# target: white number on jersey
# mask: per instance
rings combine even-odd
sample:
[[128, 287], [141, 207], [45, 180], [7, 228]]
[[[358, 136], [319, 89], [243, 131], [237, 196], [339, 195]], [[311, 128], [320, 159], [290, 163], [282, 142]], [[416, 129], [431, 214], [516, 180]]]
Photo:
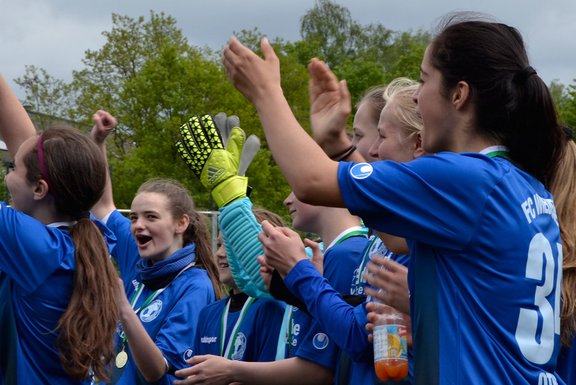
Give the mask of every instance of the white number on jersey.
[[[542, 286], [536, 286], [534, 298], [534, 304], [537, 309], [521, 308], [519, 316], [515, 337], [522, 353], [526, 359], [536, 364], [545, 364], [550, 360], [554, 352], [554, 343], [555, 335], [560, 333], [560, 310], [562, 246], [557, 243], [559, 267], [554, 275], [556, 265], [551, 244], [542, 233], [538, 233], [531, 239], [528, 254], [525, 277], [531, 279], [543, 282]], [[550, 303], [546, 298], [551, 294], [556, 284], [554, 304]], [[541, 331], [538, 336], [538, 325], [540, 316], [542, 321]]]

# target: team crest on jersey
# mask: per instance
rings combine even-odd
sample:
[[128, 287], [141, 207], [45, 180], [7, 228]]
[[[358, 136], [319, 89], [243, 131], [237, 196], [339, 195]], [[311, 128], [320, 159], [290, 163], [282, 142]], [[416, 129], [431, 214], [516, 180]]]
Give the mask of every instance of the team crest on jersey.
[[313, 345], [317, 350], [321, 350], [325, 349], [328, 345], [329, 344], [329, 340], [328, 336], [324, 333], [318, 333], [314, 336], [313, 341]]
[[242, 360], [243, 357], [246, 349], [246, 337], [243, 332], [239, 332], [236, 337], [234, 341], [234, 349], [233, 353], [231, 357], [232, 360], [238, 360], [236, 361]]
[[350, 169], [350, 173], [353, 178], [359, 180], [364, 179], [368, 177], [372, 174], [373, 170], [373, 166], [367, 163], [359, 163], [355, 165]]
[[183, 360], [185, 361], [193, 357], [193, 350], [190, 348], [183, 353]]
[[141, 321], [144, 322], [150, 322], [156, 319], [160, 313], [162, 309], [162, 301], [158, 299], [157, 299], [152, 302], [145, 308], [141, 311], [140, 316]]

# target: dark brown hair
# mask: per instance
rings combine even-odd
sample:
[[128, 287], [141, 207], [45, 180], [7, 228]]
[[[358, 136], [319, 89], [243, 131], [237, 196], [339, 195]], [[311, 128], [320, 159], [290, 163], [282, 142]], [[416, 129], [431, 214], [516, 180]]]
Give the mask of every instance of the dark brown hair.
[[472, 102], [475, 110], [476, 128], [480, 134], [498, 141], [509, 148], [511, 160], [549, 187], [550, 179], [562, 153], [564, 140], [562, 131], [557, 121], [557, 116], [552, 98], [546, 85], [529, 64], [522, 37], [516, 29], [507, 25], [490, 21], [470, 20], [472, 14], [459, 13], [449, 15], [443, 20], [441, 32], [434, 38], [429, 48], [432, 66], [441, 72], [443, 79], [443, 92], [445, 96], [462, 80], [470, 85]]
[[142, 184], [136, 193], [149, 192], [162, 194], [167, 197], [169, 204], [169, 208], [174, 219], [178, 219], [185, 215], [189, 216], [190, 222], [186, 230], [183, 235], [183, 240], [184, 246], [195, 242], [197, 260], [196, 266], [203, 268], [207, 271], [215, 291], [216, 298], [222, 298], [222, 291], [220, 286], [218, 270], [211, 248], [210, 235], [205, 216], [195, 210], [193, 199], [187, 189], [177, 181], [169, 179], [160, 179], [154, 178]]
[[[89, 210], [100, 198], [104, 190], [106, 174], [106, 163], [100, 151], [92, 141], [77, 130], [69, 127], [56, 126], [43, 131], [40, 144], [42, 152], [43, 166], [49, 189], [48, 193], [52, 198], [59, 214], [77, 221], [70, 231], [75, 247], [75, 265], [73, 289], [68, 307], [59, 319], [58, 328], [57, 345], [63, 367], [70, 376], [77, 380], [86, 379], [91, 372], [104, 381], [108, 378], [108, 365], [114, 356], [114, 336], [119, 318], [116, 294], [118, 283], [118, 276], [110, 259], [107, 246], [101, 232], [88, 216]], [[22, 158], [27, 170], [27, 178], [30, 184], [42, 179], [39, 162], [38, 145]]]

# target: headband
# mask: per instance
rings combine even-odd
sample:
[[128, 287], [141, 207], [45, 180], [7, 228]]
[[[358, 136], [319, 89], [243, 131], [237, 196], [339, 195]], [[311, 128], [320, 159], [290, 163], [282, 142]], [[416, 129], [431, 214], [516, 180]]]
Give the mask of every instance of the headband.
[[43, 133], [40, 133], [38, 137], [37, 146], [38, 161], [40, 170], [41, 178], [46, 181], [46, 182], [50, 187], [50, 183], [46, 165], [43, 150]]

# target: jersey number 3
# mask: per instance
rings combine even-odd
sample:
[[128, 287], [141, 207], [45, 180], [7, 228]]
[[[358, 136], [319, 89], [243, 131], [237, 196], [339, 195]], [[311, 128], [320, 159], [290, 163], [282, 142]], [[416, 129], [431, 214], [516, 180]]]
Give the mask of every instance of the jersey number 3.
[[[557, 270], [551, 243], [542, 233], [538, 233], [531, 240], [528, 253], [525, 278], [532, 279], [543, 283], [536, 286], [534, 298], [535, 308], [521, 308], [515, 335], [516, 340], [522, 353], [527, 360], [539, 365], [546, 364], [551, 358], [554, 352], [555, 342], [555, 335], [560, 333], [560, 314], [561, 277], [562, 267], [558, 266]], [[562, 245], [557, 243], [558, 256], [557, 260], [561, 266], [562, 260]], [[547, 299], [554, 290], [554, 305]], [[541, 319], [541, 328], [538, 334], [539, 319]]]

